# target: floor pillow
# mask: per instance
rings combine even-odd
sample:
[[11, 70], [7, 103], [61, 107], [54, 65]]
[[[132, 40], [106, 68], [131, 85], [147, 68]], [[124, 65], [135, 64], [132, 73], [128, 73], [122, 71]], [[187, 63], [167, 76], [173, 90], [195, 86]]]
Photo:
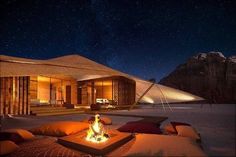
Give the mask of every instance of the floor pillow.
[[192, 127], [191, 126], [187, 126], [179, 125], [181, 126], [176, 126], [177, 132], [178, 132], [178, 136], [187, 137], [188, 137], [194, 140], [199, 141], [200, 139], [200, 137], [196, 130]]
[[176, 127], [177, 126], [181, 125], [188, 126], [192, 126], [190, 124], [182, 122], [177, 122], [171, 121], [173, 122], [170, 122], [176, 132], [177, 132]]
[[170, 134], [177, 134], [177, 133], [172, 124], [168, 123], [169, 124], [164, 125], [163, 130], [165, 133]]
[[12, 141], [16, 143], [20, 143], [25, 141], [34, 139], [35, 137], [32, 133], [26, 130], [22, 129], [6, 129], [8, 130], [4, 130], [0, 132], [0, 138], [1, 142], [3, 140], [8, 140]]
[[117, 129], [121, 132], [124, 132], [139, 133], [157, 134], [161, 134], [162, 133], [159, 127], [157, 127], [155, 123], [145, 122], [129, 122], [119, 128]]
[[68, 121], [57, 121], [59, 122], [54, 122], [46, 124], [44, 124], [38, 127], [29, 130], [34, 134], [40, 135], [57, 136], [65, 136], [73, 134], [75, 134], [89, 128], [89, 124], [84, 122]]
[[198, 145], [197, 143], [190, 139], [185, 137], [171, 136], [167, 135], [141, 134], [137, 134], [131, 147], [120, 156], [138, 156], [142, 157], [155, 156], [155, 157], [160, 156], [171, 157], [169, 156], [176, 157], [194, 157], [192, 156], [199, 157], [205, 157], [207, 156], [203, 151]]
[[0, 141], [0, 156], [6, 155], [11, 153], [15, 151], [15, 149], [16, 151], [18, 147], [14, 142], [10, 141], [6, 140], [8, 141]]

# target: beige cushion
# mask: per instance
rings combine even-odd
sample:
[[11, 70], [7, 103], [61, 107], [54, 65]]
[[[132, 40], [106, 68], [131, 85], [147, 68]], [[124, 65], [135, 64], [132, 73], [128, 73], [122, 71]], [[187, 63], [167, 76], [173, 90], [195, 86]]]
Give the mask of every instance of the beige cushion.
[[72, 121], [58, 121], [60, 122], [55, 122], [42, 125], [40, 127], [34, 128], [30, 130], [32, 133], [41, 135], [56, 136], [64, 136], [73, 134], [77, 133], [81, 131], [89, 128], [89, 124], [88, 123]]
[[6, 129], [8, 130], [4, 130], [3, 132], [12, 133], [18, 134], [23, 140], [30, 140], [35, 138], [35, 136], [30, 132], [26, 130], [22, 129]]
[[164, 132], [167, 133], [172, 134], [176, 134], [176, 130], [174, 128], [172, 124], [169, 123], [167, 124], [163, 127]]
[[14, 142], [10, 141], [0, 141], [0, 157], [2, 155], [6, 155], [11, 153], [15, 151], [18, 147]]
[[197, 132], [193, 127], [189, 126], [176, 126], [176, 129], [178, 133], [178, 136], [187, 137], [191, 138], [195, 140], [200, 140], [200, 138]]
[[205, 157], [206, 155], [196, 143], [196, 142], [192, 140], [189, 138], [176, 136], [162, 135], [141, 134], [137, 134], [134, 142], [130, 149], [121, 156], [186, 156], [184, 157], [191, 156], [195, 156], [200, 157], [204, 156]]

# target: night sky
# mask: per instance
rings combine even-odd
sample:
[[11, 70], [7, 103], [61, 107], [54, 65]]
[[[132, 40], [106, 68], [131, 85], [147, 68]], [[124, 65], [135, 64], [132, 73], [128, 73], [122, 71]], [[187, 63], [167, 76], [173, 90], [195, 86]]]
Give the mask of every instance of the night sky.
[[154, 78], [158, 80], [174, 70], [177, 65], [184, 62], [190, 57], [200, 52], [217, 51], [221, 51], [226, 56], [236, 55], [236, 0], [203, 0], [193, 1], [187, 0], [183, 1], [179, 0], [158, 0], [154, 1], [150, 0], [69, 0], [32, 0], [28, 1], [20, 0], [0, 0], [0, 54], [24, 57], [38, 59], [45, 59], [68, 54], [78, 54], [89, 58], [93, 60], [124, 72], [138, 76], [145, 79]]

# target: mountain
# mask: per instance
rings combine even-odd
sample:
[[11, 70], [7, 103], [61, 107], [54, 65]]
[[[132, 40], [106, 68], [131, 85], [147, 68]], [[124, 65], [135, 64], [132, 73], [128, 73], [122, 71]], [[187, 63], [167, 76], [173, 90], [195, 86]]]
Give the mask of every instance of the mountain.
[[236, 56], [232, 56], [227, 58], [220, 52], [210, 52], [208, 53], [200, 53], [188, 59], [186, 63], [180, 65], [171, 73], [165, 78], [161, 79], [159, 83], [168, 86], [189, 92], [196, 95], [203, 97], [211, 103], [236, 103]]

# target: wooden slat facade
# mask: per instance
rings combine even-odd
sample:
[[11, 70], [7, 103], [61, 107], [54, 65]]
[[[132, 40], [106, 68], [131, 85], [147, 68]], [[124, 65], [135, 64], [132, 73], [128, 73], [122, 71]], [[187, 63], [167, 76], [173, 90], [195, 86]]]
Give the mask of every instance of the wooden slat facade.
[[123, 78], [116, 81], [118, 81], [118, 104], [121, 105], [129, 105], [135, 102], [135, 89], [136, 89], [135, 85], [135, 81], [134, 81], [127, 79]]
[[30, 77], [26, 76], [24, 77], [0, 77], [0, 113], [1, 115], [6, 114], [21, 115], [25, 115], [30, 114], [30, 110], [29, 97], [30, 99], [29, 90], [29, 85]]

